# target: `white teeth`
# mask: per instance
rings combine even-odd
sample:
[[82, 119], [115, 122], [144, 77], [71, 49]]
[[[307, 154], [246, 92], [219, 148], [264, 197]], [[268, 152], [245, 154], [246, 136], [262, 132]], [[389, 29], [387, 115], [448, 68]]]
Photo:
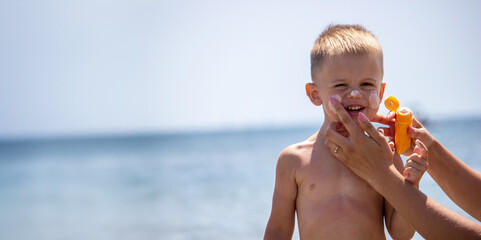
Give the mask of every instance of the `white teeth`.
[[361, 106], [351, 106], [346, 108], [349, 110], [351, 110], [356, 111], [364, 108]]

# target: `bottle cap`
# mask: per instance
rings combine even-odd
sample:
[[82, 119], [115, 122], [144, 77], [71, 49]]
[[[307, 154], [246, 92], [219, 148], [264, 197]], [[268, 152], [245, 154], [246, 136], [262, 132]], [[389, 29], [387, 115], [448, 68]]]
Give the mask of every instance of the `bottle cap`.
[[399, 108], [396, 112], [396, 120], [402, 122], [408, 122], [412, 121], [412, 112], [409, 108], [401, 107], [403, 108]]
[[399, 102], [395, 97], [391, 96], [389, 97], [385, 100], [385, 105], [388, 110], [392, 111], [396, 111], [399, 107]]

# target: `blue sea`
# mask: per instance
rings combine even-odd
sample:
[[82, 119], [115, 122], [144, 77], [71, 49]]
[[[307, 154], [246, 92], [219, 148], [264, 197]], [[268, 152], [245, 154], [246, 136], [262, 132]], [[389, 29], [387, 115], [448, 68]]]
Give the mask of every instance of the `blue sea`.
[[[318, 128], [309, 126], [296, 128], [194, 133], [141, 135], [20, 140], [1, 140], [0, 145], [0, 239], [18, 240], [93, 239], [170, 239], [174, 240], [193, 239], [262, 239], [266, 223], [270, 213], [276, 162], [279, 153], [286, 146], [303, 140], [315, 132]], [[451, 152], [477, 171], [481, 171], [481, 118], [431, 122], [427, 127]], [[462, 215], [475, 220], [450, 201], [426, 173], [421, 182], [421, 190], [432, 198]], [[300, 238], [296, 230], [294, 239]], [[423, 239], [417, 234], [414, 239]]]

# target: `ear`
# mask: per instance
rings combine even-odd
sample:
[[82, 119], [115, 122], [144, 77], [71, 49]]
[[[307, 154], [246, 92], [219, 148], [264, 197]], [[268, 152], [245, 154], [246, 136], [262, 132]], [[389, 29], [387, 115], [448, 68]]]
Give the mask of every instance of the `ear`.
[[383, 98], [384, 92], [385, 90], [386, 82], [382, 82], [381, 84], [380, 95], [379, 96], [381, 101]]
[[319, 94], [319, 91], [314, 83], [307, 83], [306, 86], [306, 93], [310, 100], [314, 105], [319, 106], [322, 104], [322, 100]]

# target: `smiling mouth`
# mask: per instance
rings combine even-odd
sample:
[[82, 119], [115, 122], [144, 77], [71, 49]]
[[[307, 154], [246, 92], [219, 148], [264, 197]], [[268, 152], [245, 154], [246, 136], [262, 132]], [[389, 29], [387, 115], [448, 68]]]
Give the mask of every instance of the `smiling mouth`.
[[356, 113], [360, 112], [364, 109], [366, 108], [362, 106], [347, 106], [349, 107], [345, 107], [346, 111], [348, 111], [350, 113]]

